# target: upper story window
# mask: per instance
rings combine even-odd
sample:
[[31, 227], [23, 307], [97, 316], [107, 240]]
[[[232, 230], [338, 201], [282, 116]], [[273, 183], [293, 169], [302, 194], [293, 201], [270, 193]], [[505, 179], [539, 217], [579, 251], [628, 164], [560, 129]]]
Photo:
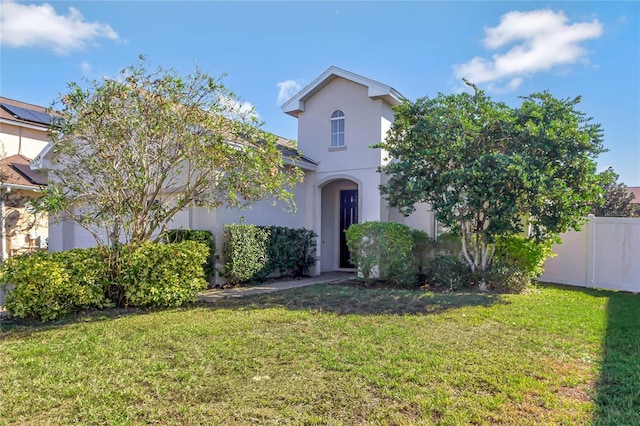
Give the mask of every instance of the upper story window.
[[331, 116], [331, 147], [340, 147], [345, 146], [345, 117], [344, 113], [340, 110], [336, 110]]

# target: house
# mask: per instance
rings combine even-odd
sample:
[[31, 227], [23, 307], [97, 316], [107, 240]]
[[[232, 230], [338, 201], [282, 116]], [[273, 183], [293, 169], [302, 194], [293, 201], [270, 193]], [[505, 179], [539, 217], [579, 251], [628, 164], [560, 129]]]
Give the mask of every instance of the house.
[[638, 187], [627, 187], [627, 189], [629, 193], [634, 195], [634, 197], [632, 201], [630, 202], [633, 204], [640, 204], [640, 186]]
[[[331, 67], [282, 106], [283, 112], [296, 118], [298, 122], [298, 151], [284, 141], [280, 143], [285, 158], [302, 153], [304, 157], [295, 164], [304, 170], [304, 181], [294, 189], [297, 210], [293, 215], [283, 211], [282, 206], [261, 202], [246, 210], [220, 209], [213, 211], [198, 207], [183, 211], [174, 218], [171, 228], [211, 229], [216, 236], [218, 247], [222, 247], [223, 229], [225, 224], [242, 222], [263, 225], [277, 225], [314, 230], [318, 236], [317, 261], [312, 274], [351, 268], [343, 230], [353, 223], [369, 221], [396, 221], [423, 230], [434, 236], [436, 223], [432, 214], [424, 206], [407, 219], [394, 209], [389, 209], [377, 188], [386, 178], [376, 170], [387, 160], [384, 151], [370, 147], [383, 140], [394, 119], [392, 107], [401, 102], [402, 95], [390, 86], [336, 67]], [[62, 222], [50, 228], [50, 250], [62, 250], [93, 245], [93, 239], [88, 233], [72, 223]], [[36, 160], [36, 167], [46, 167], [46, 152]]]
[[636, 217], [640, 217], [640, 186], [635, 186], [637, 187], [627, 187], [627, 189], [629, 193], [634, 195], [634, 197], [631, 201], [632, 204], [634, 208], [635, 216]]
[[0, 258], [5, 259], [11, 256], [46, 248], [48, 236], [48, 218], [44, 215], [35, 213], [29, 205], [29, 201], [39, 196], [40, 186], [46, 184], [46, 174], [30, 170], [30, 161], [50, 142], [47, 133], [51, 118], [44, 107], [29, 104], [0, 96], [0, 219], [3, 223], [0, 227]]

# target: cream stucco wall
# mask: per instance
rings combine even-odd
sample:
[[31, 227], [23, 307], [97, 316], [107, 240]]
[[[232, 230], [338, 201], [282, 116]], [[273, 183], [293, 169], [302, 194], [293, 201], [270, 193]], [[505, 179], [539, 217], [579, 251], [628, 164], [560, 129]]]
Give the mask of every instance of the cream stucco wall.
[[35, 158], [47, 144], [49, 140], [45, 129], [27, 125], [15, 125], [4, 122], [0, 122], [0, 148], [5, 156], [20, 154], [31, 159]]
[[[319, 236], [317, 273], [337, 269], [339, 261], [339, 225], [337, 221], [339, 205], [338, 201], [339, 191], [343, 189], [358, 189], [358, 222], [387, 220], [386, 208], [379, 194], [378, 188], [382, 176], [376, 171], [382, 162], [384, 154], [381, 149], [371, 149], [371, 145], [378, 143], [385, 137], [393, 118], [393, 112], [390, 105], [381, 99], [370, 99], [367, 87], [342, 78], [335, 78], [319, 91], [305, 101], [304, 111], [298, 113], [298, 145], [303, 154], [319, 163], [313, 176], [309, 176], [307, 190], [313, 194], [312, 201], [313, 220], [311, 224], [312, 228]], [[331, 147], [331, 138], [330, 129], [332, 112], [340, 110], [345, 114], [345, 146], [339, 148]]]
[[[432, 236], [434, 225], [433, 214], [422, 204], [417, 212], [406, 218], [393, 209], [389, 209], [379, 192], [378, 186], [384, 182], [384, 176], [377, 172], [378, 167], [388, 161], [386, 152], [370, 147], [384, 139], [393, 121], [393, 111], [391, 105], [381, 99], [370, 99], [367, 87], [339, 77], [333, 80], [304, 102], [304, 111], [298, 112], [298, 144], [302, 152], [319, 163], [313, 177], [314, 217], [313, 229], [319, 236], [317, 273], [336, 269], [339, 261], [339, 251], [338, 238], [340, 230], [337, 221], [339, 204], [337, 198], [341, 189], [359, 189], [359, 222], [392, 220], [426, 231]], [[345, 149], [337, 149], [330, 146], [330, 120], [332, 113], [339, 109], [345, 114]]]
[[[340, 78], [336, 78], [312, 97], [305, 101], [305, 110], [298, 115], [298, 145], [303, 154], [318, 162], [317, 173], [337, 172], [357, 169], [376, 168], [380, 165], [382, 156], [381, 150], [368, 148], [370, 145], [380, 142], [383, 137], [383, 128], [382, 124], [383, 110], [387, 114], [391, 107], [380, 99], [373, 100], [368, 97], [367, 87]], [[345, 150], [333, 150], [330, 146], [330, 122], [331, 114], [337, 110], [341, 110], [345, 115]]]

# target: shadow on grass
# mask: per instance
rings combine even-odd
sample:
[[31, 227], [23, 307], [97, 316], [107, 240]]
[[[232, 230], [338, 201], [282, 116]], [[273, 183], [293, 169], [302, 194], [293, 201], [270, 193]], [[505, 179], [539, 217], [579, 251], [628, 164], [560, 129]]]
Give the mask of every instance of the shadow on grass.
[[10, 335], [25, 337], [31, 334], [81, 323], [115, 320], [120, 318], [170, 310], [188, 310], [194, 307], [204, 307], [210, 309], [263, 309], [275, 307], [283, 307], [288, 309], [332, 312], [343, 315], [349, 314], [364, 315], [419, 315], [439, 313], [449, 309], [467, 306], [487, 306], [497, 303], [505, 303], [499, 294], [474, 292], [436, 293], [429, 291], [405, 290], [378, 288], [365, 288], [357, 285], [341, 284], [318, 284], [310, 286], [235, 298], [226, 298], [211, 302], [200, 302], [178, 308], [117, 308], [99, 311], [82, 312], [53, 322], [44, 323], [33, 320], [19, 320], [5, 319], [0, 321], [0, 340]]
[[44, 322], [33, 319], [22, 319], [6, 317], [0, 319], [0, 341], [10, 335], [14, 335], [18, 334], [22, 337], [27, 337], [31, 334], [76, 324], [115, 320], [119, 318], [128, 317], [170, 310], [182, 310], [191, 308], [187, 306], [188, 307], [174, 308], [115, 308], [100, 310], [94, 310], [84, 311], [64, 317], [56, 321]]
[[593, 423], [597, 425], [640, 425], [640, 295], [621, 292], [610, 292], [607, 307], [607, 327], [603, 351], [603, 360], [595, 397], [599, 409]]
[[272, 307], [283, 307], [288, 309], [305, 310], [311, 310], [336, 313], [342, 315], [352, 314], [359, 315], [420, 315], [438, 313], [449, 309], [467, 306], [487, 306], [497, 303], [505, 303], [498, 294], [475, 292], [437, 293], [429, 291], [422, 291], [375, 288], [366, 288], [355, 285], [345, 284], [318, 284], [306, 287], [236, 298], [227, 298], [204, 304], [213, 309], [232, 309], [236, 308], [261, 309]]

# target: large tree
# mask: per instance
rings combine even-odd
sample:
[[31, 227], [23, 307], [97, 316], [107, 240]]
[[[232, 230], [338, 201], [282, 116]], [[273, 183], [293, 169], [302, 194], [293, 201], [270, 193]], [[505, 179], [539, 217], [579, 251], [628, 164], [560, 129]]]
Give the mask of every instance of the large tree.
[[472, 271], [484, 271], [490, 264], [494, 252], [496, 237], [527, 232], [532, 239], [543, 240], [580, 225], [580, 218], [589, 211], [588, 203], [596, 199], [599, 193], [595, 157], [603, 151], [601, 129], [575, 108], [581, 98], [558, 100], [546, 92], [526, 96], [518, 109], [493, 100], [480, 89], [469, 83], [474, 92], [421, 98], [414, 102], [406, 100], [395, 108], [395, 120], [385, 140], [377, 146], [386, 150], [391, 161], [379, 170], [388, 176], [388, 182], [380, 186], [381, 193], [405, 215], [412, 213], [420, 202], [429, 203], [437, 219], [461, 237], [464, 256]]
[[173, 70], [158, 69], [150, 70], [142, 57], [140, 63], [122, 70], [119, 78], [91, 82], [85, 85], [70, 83], [68, 92], [61, 97], [58, 107], [59, 118], [51, 132], [53, 148], [51, 179], [42, 204], [46, 210], [63, 216], [76, 222], [91, 233], [102, 246], [119, 242], [136, 243], [158, 237], [177, 213], [194, 205], [209, 207], [242, 207], [263, 199], [279, 199], [291, 202], [293, 198], [291, 188], [300, 178], [301, 172], [295, 168], [285, 167], [274, 136], [262, 131], [254, 113], [242, 109], [234, 94], [227, 90], [219, 78], [213, 77], [198, 69], [184, 78]]
[[607, 217], [633, 217], [636, 213], [636, 209], [633, 203], [635, 195], [629, 192], [627, 186], [623, 183], [618, 183], [619, 175], [615, 173], [612, 167], [608, 167], [608, 169], [600, 173], [602, 180], [603, 193], [600, 202], [591, 204], [591, 213], [596, 216]]

